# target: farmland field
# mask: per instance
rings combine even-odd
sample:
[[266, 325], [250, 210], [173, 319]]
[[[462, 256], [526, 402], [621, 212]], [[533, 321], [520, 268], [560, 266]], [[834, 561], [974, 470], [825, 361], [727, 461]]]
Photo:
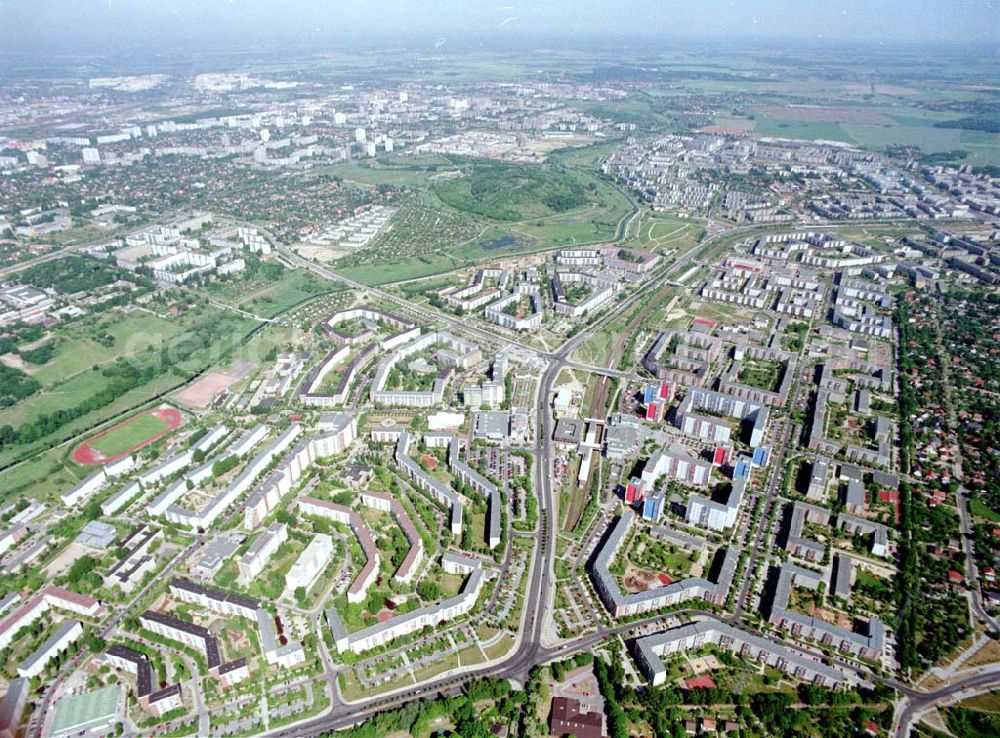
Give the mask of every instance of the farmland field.
[[890, 145], [910, 145], [919, 147], [925, 154], [948, 152], [964, 152], [956, 160], [979, 166], [1000, 164], [1000, 136], [991, 132], [935, 127], [935, 123], [953, 119], [954, 115], [945, 114], [913, 108], [874, 108], [870, 120], [861, 115], [843, 115], [824, 120], [805, 117], [802, 110], [827, 110], [823, 108], [784, 108], [768, 107], [765, 112], [755, 116], [753, 132], [757, 135], [788, 138], [819, 139], [841, 141], [865, 148], [879, 151]]

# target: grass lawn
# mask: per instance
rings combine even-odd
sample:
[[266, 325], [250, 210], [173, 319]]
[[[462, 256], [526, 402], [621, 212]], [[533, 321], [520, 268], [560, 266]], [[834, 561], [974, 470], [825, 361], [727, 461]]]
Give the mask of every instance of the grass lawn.
[[340, 176], [346, 181], [368, 186], [387, 185], [409, 187], [418, 187], [428, 184], [434, 176], [447, 171], [453, 171], [457, 168], [446, 158], [437, 156], [408, 156], [404, 157], [384, 157], [374, 161], [365, 161], [345, 162], [313, 170], [309, 176], [322, 175]]
[[442, 594], [442, 600], [457, 595], [461, 589], [464, 579], [462, 576], [453, 574], [442, 574], [439, 580], [439, 584]]
[[0, 503], [6, 504], [7, 500], [29, 495], [43, 501], [54, 499], [56, 495], [78, 483], [92, 470], [71, 463], [65, 464], [66, 448], [57, 448], [34, 457], [27, 461], [0, 474]]
[[743, 384], [774, 393], [779, 388], [783, 373], [783, 366], [781, 362], [768, 360], [750, 359], [743, 362], [738, 375], [738, 381]]
[[[17, 426], [36, 419], [41, 415], [74, 407], [103, 389], [112, 381], [99, 370], [121, 357], [146, 357], [148, 348], [154, 350], [167, 342], [176, 340], [186, 328], [206, 315], [179, 318], [173, 323], [148, 313], [139, 312], [126, 316], [119, 316], [102, 322], [98, 328], [114, 337], [114, 343], [109, 347], [99, 346], [88, 338], [86, 332], [72, 328], [68, 340], [61, 341], [55, 356], [35, 376], [44, 385], [41, 391], [10, 407], [0, 410], [0, 425]], [[224, 343], [198, 349], [180, 368], [194, 371], [203, 368], [206, 359], [218, 354]], [[161, 389], [179, 384], [183, 379], [172, 372], [165, 372], [146, 385], [127, 394], [133, 397], [147, 388]], [[239, 318], [234, 324], [235, 331], [242, 331], [251, 324]], [[95, 412], [79, 420], [91, 420], [113, 417]], [[209, 307], [208, 314], [223, 317], [218, 310]], [[198, 340], [198, 335], [187, 333], [186, 337]], [[116, 401], [120, 413], [126, 407]], [[94, 356], [101, 357], [101, 363], [95, 363]], [[236, 333], [226, 338], [240, 338]]]
[[488, 647], [484, 647], [484, 650], [490, 660], [499, 658], [507, 653], [513, 647], [514, 638], [508, 633], [504, 633], [504, 635]]
[[760, 136], [768, 136], [786, 138], [811, 139], [820, 139], [844, 141], [851, 143], [857, 143], [856, 139], [846, 132], [841, 124], [828, 122], [816, 121], [784, 120], [760, 115], [756, 119], [754, 133]]
[[[150, 381], [119, 396], [109, 404], [62, 425], [57, 431], [32, 443], [0, 449], [0, 468], [19, 459], [28, 459], [17, 466], [0, 472], [0, 502], [25, 493], [46, 500], [81, 480], [83, 470], [67, 463], [69, 448], [42, 449], [85, 433], [91, 436], [100, 424], [131, 413], [182, 385], [187, 378], [213, 365], [228, 366], [234, 359], [261, 359], [271, 348], [284, 346], [292, 334], [292, 326], [273, 324], [243, 343], [244, 336], [255, 323], [221, 308], [204, 307], [169, 320], [145, 311], [111, 314], [94, 326], [75, 324], [57, 329], [59, 341], [56, 356], [35, 373], [44, 388], [34, 395], [0, 412], [0, 424], [16, 427], [59, 410], [69, 410], [107, 387], [111, 379], [96, 371], [93, 356], [101, 356], [109, 363], [122, 356], [140, 356], [154, 362], [156, 348], [167, 342], [193, 342], [198, 347], [174, 370], [161, 372]], [[282, 280], [260, 286], [265, 294], [243, 295], [242, 299], [267, 299], [264, 305], [272, 315], [314, 293], [312, 279], [302, 271], [286, 272]], [[202, 327], [212, 322], [221, 332], [220, 340], [202, 341]], [[118, 432], [98, 442], [103, 453], [107, 444], [126, 443]], [[101, 332], [115, 339], [111, 347], [104, 347], [92, 339]], [[226, 296], [240, 300], [239, 289], [227, 295], [222, 290], [210, 296], [223, 304]], [[331, 284], [315, 278], [319, 293], [330, 289]], [[127, 434], [138, 433], [140, 426], [127, 428]]]
[[368, 285], [379, 285], [392, 282], [403, 281], [440, 273], [463, 266], [458, 262], [447, 255], [435, 254], [398, 262], [383, 264], [363, 264], [355, 266], [336, 268], [337, 273], [349, 279]]
[[59, 246], [66, 246], [108, 239], [123, 229], [121, 228], [108, 229], [87, 225], [84, 225], [52, 233], [45, 235], [45, 240]]
[[623, 143], [621, 138], [581, 147], [572, 147], [554, 150], [548, 158], [554, 163], [558, 162], [571, 167], [579, 167], [592, 170], [597, 169], [602, 159], [614, 152]]
[[466, 648], [458, 653], [459, 660], [462, 666], [472, 666], [483, 663], [486, 660], [477, 646], [473, 645]]
[[144, 441], [167, 430], [169, 425], [154, 414], [146, 414], [136, 417], [120, 427], [94, 441], [91, 446], [99, 451], [106, 457], [111, 458]]
[[44, 389], [38, 393], [14, 405], [0, 411], [0, 425], [8, 425], [16, 426], [34, 419], [40, 415], [72, 407], [104, 388], [108, 380], [98, 371], [84, 371], [53, 387]]
[[696, 307], [691, 307], [687, 312], [693, 317], [701, 317], [711, 320], [722, 321], [741, 322], [749, 319], [751, 312], [732, 305], [704, 300], [698, 300], [700, 304]]
[[704, 235], [704, 228], [701, 221], [658, 214], [643, 210], [629, 225], [623, 245], [648, 251], [673, 250], [684, 252], [698, 244]]
[[859, 567], [856, 571], [856, 584], [868, 587], [877, 586], [882, 581], [865, 569]]
[[[353, 280], [372, 285], [416, 279], [468, 267], [484, 261], [568, 246], [604, 242], [615, 238], [619, 223], [631, 210], [631, 203], [623, 193], [604, 180], [579, 172], [497, 164], [495, 168], [505, 176], [521, 183], [511, 202], [496, 194], [496, 183], [490, 184], [491, 198], [482, 204], [465, 189], [469, 183], [461, 180], [440, 184], [404, 205], [394, 218], [392, 229], [357, 254], [344, 258], [334, 266], [335, 271]], [[557, 193], [549, 192], [543, 187], [548, 181], [576, 189], [574, 195], [562, 201], [551, 200]], [[545, 202], [572, 207], [561, 211], [545, 206]], [[469, 166], [489, 169], [490, 165], [479, 163]], [[477, 175], [484, 183], [483, 171]]]
[[966, 131], [956, 128], [935, 128], [934, 123], [954, 116], [912, 109], [904, 114], [893, 113], [887, 116], [889, 123], [833, 122], [793, 120], [758, 114], [753, 131], [758, 135], [792, 138], [840, 140], [869, 149], [880, 150], [890, 144], [916, 145], [925, 153], [965, 150], [969, 155], [960, 162], [975, 165], [1000, 164], [1000, 141], [993, 133], [978, 131]]
[[[603, 328], [594, 332], [581, 345], [575, 353], [574, 358], [584, 363], [599, 366], [606, 366], [610, 356], [612, 348], [619, 337], [617, 333], [607, 328]], [[611, 324], [614, 325], [620, 321], [616, 320]]]
[[958, 703], [960, 707], [992, 713], [1000, 713], [1000, 693], [995, 691], [987, 694], [980, 695], [970, 698]]
[[697, 556], [694, 552], [688, 551], [677, 545], [649, 538], [642, 541], [642, 552], [636, 552], [629, 557], [634, 564], [640, 567], [652, 570], [656, 573], [665, 573], [675, 580], [682, 579], [688, 575]]
[[986, 519], [992, 522], [1000, 522], [1000, 513], [990, 508], [978, 498], [972, 498], [970, 501], [970, 510], [974, 516]]
[[414, 677], [418, 683], [430, 679], [459, 666], [459, 663], [456, 654], [449, 654], [442, 660], [434, 662], [421, 669], [414, 671]]
[[[148, 313], [138, 311], [127, 315], [114, 313], [92, 325], [74, 325], [57, 328], [54, 332], [58, 339], [54, 356], [47, 362], [33, 371], [29, 364], [29, 373], [44, 386], [51, 386], [92, 368], [95, 364], [95, 357], [100, 357], [100, 363], [107, 364], [122, 356], [133, 356], [151, 346], [157, 347], [177, 335], [184, 327], [183, 319], [170, 321]], [[114, 337], [114, 344], [109, 347], [97, 343], [92, 337], [95, 333], [107, 333]]]
[[[18, 459], [27, 459], [48, 445], [67, 440], [86, 432], [89, 436], [102, 423], [134, 411], [159, 398], [183, 383], [188, 372], [198, 372], [212, 364], [237, 342], [241, 340], [251, 321], [237, 318], [227, 321], [234, 331], [225, 333], [221, 341], [197, 349], [174, 371], [165, 371], [147, 383], [122, 394], [107, 405], [64, 424], [55, 432], [31, 444], [10, 447], [0, 451], [0, 466], [9, 464]], [[0, 412], [0, 424], [16, 426], [35, 419], [41, 414], [74, 407], [105, 387], [110, 380], [99, 371], [85, 370]], [[44, 462], [33, 458], [23, 464], [0, 474], [0, 496], [7, 498], [15, 494], [47, 495], [58, 490], [53, 488], [61, 484], [66, 448], [44, 454]], [[190, 338], [197, 340], [198, 336], [188, 332]]]
[[266, 318], [270, 318], [287, 310], [294, 305], [310, 297], [337, 289], [337, 285], [321, 279], [312, 273], [303, 269], [284, 271], [280, 279], [269, 282], [261, 278], [242, 280], [210, 287], [201, 291], [206, 297], [237, 308], [249, 311]]
[[[466, 513], [466, 519], [469, 525], [472, 544], [473, 549], [480, 549], [484, 547], [485, 529], [485, 513], [474, 513], [470, 516]], [[469, 519], [471, 516], [471, 522]]]
[[344, 700], [350, 701], [358, 699], [367, 693], [367, 689], [360, 684], [355, 674], [353, 669], [349, 669], [339, 674], [340, 684], [340, 690]]

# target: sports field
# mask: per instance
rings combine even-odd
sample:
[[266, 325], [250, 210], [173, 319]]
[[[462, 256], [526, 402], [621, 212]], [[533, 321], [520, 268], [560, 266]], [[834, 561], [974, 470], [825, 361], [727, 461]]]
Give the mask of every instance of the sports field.
[[116, 460], [160, 438], [181, 424], [182, 416], [178, 410], [171, 408], [160, 408], [135, 416], [83, 442], [73, 451], [73, 458], [78, 464], [85, 465], [105, 464]]

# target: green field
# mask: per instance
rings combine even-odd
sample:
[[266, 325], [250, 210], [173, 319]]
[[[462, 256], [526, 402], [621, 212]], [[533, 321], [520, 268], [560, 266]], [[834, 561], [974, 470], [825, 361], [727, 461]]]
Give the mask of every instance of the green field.
[[784, 120], [761, 115], [757, 117], [754, 131], [756, 135], [787, 138], [836, 140], [857, 143], [838, 123], [808, 121]]
[[9, 500], [28, 495], [43, 500], [52, 499], [59, 493], [73, 486], [82, 480], [90, 470], [71, 463], [66, 463], [68, 448], [58, 448], [35, 456], [20, 465], [0, 473], [0, 499], [4, 504]]
[[348, 182], [369, 186], [385, 185], [399, 187], [418, 187], [426, 185], [444, 172], [456, 171], [456, 167], [447, 158], [436, 156], [392, 156], [371, 160], [344, 162], [326, 167], [317, 168], [309, 173], [309, 177], [325, 175], [339, 177]]
[[497, 221], [513, 222], [583, 208], [593, 200], [589, 193], [596, 189], [593, 183], [586, 183], [572, 173], [545, 165], [531, 166], [494, 162], [462, 163], [463, 176], [436, 183], [432, 191], [446, 204], [458, 210]]
[[704, 235], [704, 227], [702, 221], [685, 218], [672, 217], [643, 210], [628, 225], [622, 245], [652, 252], [671, 250], [683, 253], [699, 243]]
[[761, 359], [748, 359], [741, 365], [737, 382], [771, 392], [776, 392], [780, 384], [783, 373], [783, 366], [781, 362]]
[[[31, 456], [84, 433], [90, 434], [108, 421], [162, 399], [166, 394], [221, 360], [228, 360], [243, 343], [255, 322], [231, 312], [206, 305], [190, 305], [173, 323], [146, 312], [116, 313], [101, 323], [94, 337], [78, 325], [68, 327], [67, 337], [60, 341], [60, 353], [75, 345], [79, 350], [65, 355], [65, 366], [59, 356], [44, 366], [48, 383], [32, 396], [0, 411], [0, 426], [9, 426], [13, 435], [0, 449], [0, 467]], [[31, 486], [23, 465], [13, 470], [18, 480], [11, 481], [0, 475], [4, 494]], [[48, 470], [29, 464], [32, 480], [48, 482]], [[95, 356], [103, 360], [95, 364]]]
[[970, 510], [974, 516], [979, 517], [992, 522], [1000, 522], [1000, 513], [989, 507], [978, 498], [971, 498], [969, 505]]
[[598, 169], [602, 159], [617, 150], [623, 143], [623, 139], [613, 139], [590, 145], [579, 147], [571, 147], [552, 151], [548, 158], [549, 162], [561, 164], [568, 167], [588, 169], [592, 171]]
[[90, 445], [108, 458], [114, 457], [142, 442], [164, 432], [168, 429], [167, 423], [153, 414], [144, 414], [134, 418], [103, 436], [93, 441]]
[[8, 425], [16, 426], [42, 414], [47, 414], [70, 407], [106, 386], [107, 380], [99, 371], [81, 371], [63, 382], [58, 383], [49, 389], [44, 389], [39, 393], [15, 405], [0, 411], [0, 425]]
[[[98, 323], [95, 330], [72, 328], [67, 330], [67, 340], [62, 340], [53, 358], [32, 375], [44, 385], [41, 391], [19, 403], [0, 411], [0, 425], [17, 426], [40, 416], [72, 407], [108, 386], [112, 380], [103, 371], [121, 358], [136, 359], [143, 358], [154, 350], [182, 341], [198, 340], [195, 334], [185, 333], [185, 327], [194, 325], [198, 319], [212, 316], [215, 323], [225, 318], [237, 325], [239, 331], [250, 322], [215, 308], [207, 308], [170, 321], [148, 313], [138, 312], [123, 316], [118, 314]], [[113, 338], [109, 345], [98, 344], [91, 336], [95, 333], [103, 333]], [[207, 346], [195, 353], [199, 357], [211, 353], [212, 347]], [[180, 380], [177, 376], [169, 377], [176, 385]], [[185, 362], [185, 366], [195, 366], [197, 362]]]
[[304, 269], [286, 270], [274, 281], [261, 276], [224, 283], [217, 283], [202, 289], [202, 294], [212, 300], [265, 318], [271, 318], [287, 310], [293, 306], [311, 297], [341, 288]]
[[780, 118], [761, 114], [756, 116], [754, 131], [756, 135], [791, 138], [836, 140], [873, 150], [881, 150], [890, 145], [906, 145], [917, 146], [926, 154], [956, 151], [965, 152], [966, 157], [955, 160], [978, 166], [1000, 164], [1000, 136], [991, 132], [933, 127], [936, 122], [951, 119], [956, 116], [913, 108], [873, 108], [872, 112], [882, 113], [890, 122], [882, 124], [871, 123], [807, 121]]
[[[468, 202], [469, 191], [446, 192], [450, 204], [440, 200], [440, 184], [407, 202], [393, 218], [391, 229], [363, 250], [337, 262], [334, 270], [353, 280], [374, 285], [420, 278], [471, 266], [483, 261], [566, 246], [605, 242], [614, 239], [620, 223], [632, 210], [631, 200], [613, 185], [602, 179], [577, 172], [546, 168], [547, 174], [521, 176], [522, 171], [542, 168], [495, 164], [519, 182], [521, 204], [503, 205], [501, 195], [495, 192], [492, 203], [481, 207]], [[586, 198], [581, 206], [559, 212], [541, 203], [529, 204], [531, 189], [554, 178], [581, 185]], [[512, 215], [525, 218], [518, 220], [506, 220]], [[497, 220], [488, 213], [503, 216]]]
[[[120, 357], [130, 357], [146, 350], [148, 346], [161, 346], [183, 330], [184, 319], [169, 320], [150, 313], [137, 311], [127, 315], [113, 313], [94, 323], [74, 325], [57, 328], [55, 332], [59, 338], [53, 358], [40, 367], [27, 367], [28, 373], [45, 387], [50, 387], [91, 369], [96, 365], [108, 363]], [[113, 340], [100, 343], [94, 339], [102, 334], [111, 336]]]

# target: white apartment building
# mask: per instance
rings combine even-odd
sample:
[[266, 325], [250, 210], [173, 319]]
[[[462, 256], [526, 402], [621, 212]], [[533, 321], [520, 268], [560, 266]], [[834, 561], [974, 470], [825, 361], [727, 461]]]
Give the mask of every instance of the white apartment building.
[[254, 542], [246, 552], [238, 561], [239, 576], [237, 581], [244, 586], [262, 573], [269, 559], [288, 538], [287, 526], [276, 522], [267, 528]]
[[292, 592], [299, 587], [309, 588], [320, 573], [332, 559], [334, 548], [332, 538], [325, 534], [316, 534], [286, 575], [286, 590]]

